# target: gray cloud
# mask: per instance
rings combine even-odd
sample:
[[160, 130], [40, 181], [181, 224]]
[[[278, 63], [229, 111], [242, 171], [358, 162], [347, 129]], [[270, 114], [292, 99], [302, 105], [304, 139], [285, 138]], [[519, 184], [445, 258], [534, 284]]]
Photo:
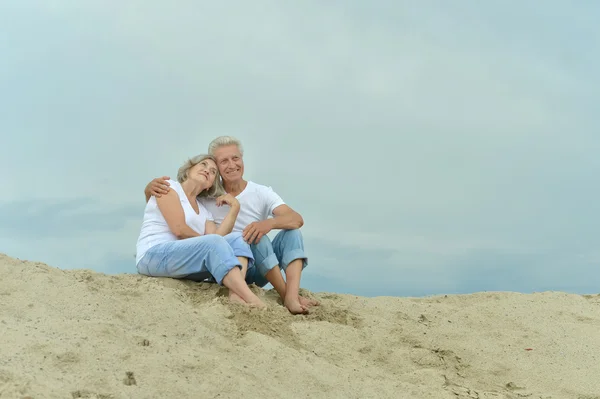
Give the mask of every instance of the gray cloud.
[[[0, 24], [12, 40], [0, 41], [1, 132], [9, 132], [0, 149], [0, 169], [14, 172], [6, 179], [0, 214], [3, 251], [22, 254], [32, 253], [67, 268], [85, 264], [101, 270], [119, 270], [135, 245], [143, 208], [142, 190], [149, 179], [166, 174], [173, 176], [184, 158], [203, 151], [215, 135], [233, 133], [245, 142], [246, 178], [271, 186], [306, 219], [304, 232], [315, 269], [308, 270], [304, 281], [314, 286], [364, 294], [474, 290], [498, 286], [520, 288], [551, 286], [586, 290], [600, 232], [594, 217], [600, 210], [600, 191], [594, 186], [595, 170], [600, 170], [598, 128], [595, 114], [598, 53], [588, 46], [600, 37], [600, 29], [591, 17], [600, 11], [598, 4], [547, 3], [542, 9], [515, 2], [480, 2], [457, 8], [442, 2], [412, 4], [382, 0], [375, 5], [358, 2], [249, 3], [181, 2], [176, 8], [152, 1], [127, 3], [94, 0], [75, 6], [67, 2], [10, 1], [2, 5]], [[538, 284], [527, 285], [503, 276], [544, 267], [554, 270], [546, 284], [539, 273], [527, 277]], [[35, 237], [41, 240], [36, 250], [6, 235]], [[567, 267], [580, 271], [569, 280], [559, 272]], [[470, 274], [483, 264], [492, 265], [486, 275]], [[44, 206], [30, 202], [32, 185]], [[50, 235], [64, 240], [59, 246]]]
[[31, 239], [38, 239], [50, 236], [57, 238], [67, 239], [88, 232], [114, 231], [123, 228], [128, 220], [138, 218], [143, 214], [143, 206], [126, 206], [122, 205], [116, 206], [87, 198], [75, 198], [73, 199], [50, 201], [37, 200], [15, 201], [0, 203], [0, 218], [2, 222], [0, 230], [14, 238]]

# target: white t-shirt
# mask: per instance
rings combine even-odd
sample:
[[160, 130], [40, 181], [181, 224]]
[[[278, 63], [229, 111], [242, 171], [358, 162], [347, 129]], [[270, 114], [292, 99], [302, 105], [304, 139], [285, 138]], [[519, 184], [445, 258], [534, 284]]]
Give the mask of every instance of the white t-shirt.
[[[156, 202], [156, 198], [152, 196], [146, 205], [140, 234], [137, 241], [136, 264], [140, 261], [148, 249], [158, 244], [171, 241], [176, 241], [177, 237], [172, 233]], [[214, 219], [211, 213], [198, 201], [199, 214], [196, 214], [189, 201], [180, 183], [173, 180], [168, 180], [170, 186], [178, 195], [184, 212], [186, 224], [192, 229], [201, 235], [205, 233], [205, 225], [207, 220], [213, 221]]]
[[[285, 204], [281, 197], [274, 192], [272, 188], [249, 181], [245, 189], [236, 197], [240, 204], [240, 209], [233, 230], [240, 232], [248, 225], [253, 222], [265, 220], [270, 216], [273, 216], [273, 210], [279, 206]], [[209, 212], [214, 216], [214, 220], [217, 224], [221, 224], [231, 208], [227, 205], [217, 207], [214, 199], [202, 198], [199, 200]]]

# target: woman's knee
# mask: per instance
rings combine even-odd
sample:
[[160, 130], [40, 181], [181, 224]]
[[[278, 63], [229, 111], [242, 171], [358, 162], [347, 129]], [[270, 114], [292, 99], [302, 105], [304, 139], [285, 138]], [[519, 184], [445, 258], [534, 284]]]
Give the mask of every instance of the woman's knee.
[[231, 247], [237, 255], [248, 257], [252, 257], [252, 252], [250, 244], [245, 241], [241, 232], [235, 232], [229, 234], [225, 236], [226, 241]]
[[232, 245], [232, 246], [236, 244], [241, 245], [245, 244], [248, 245], [244, 240], [241, 232], [233, 232], [224, 236], [225, 241]]
[[196, 237], [203, 243], [201, 244], [206, 245], [213, 248], [224, 248], [229, 247], [229, 245], [225, 239], [221, 236], [217, 234], [207, 234], [209, 235], [204, 235], [200, 237]]

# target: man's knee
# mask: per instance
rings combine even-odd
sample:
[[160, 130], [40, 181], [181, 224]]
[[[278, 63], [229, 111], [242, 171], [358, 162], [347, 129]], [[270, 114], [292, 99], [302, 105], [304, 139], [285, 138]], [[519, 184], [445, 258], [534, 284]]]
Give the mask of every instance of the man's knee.
[[300, 229], [291, 229], [287, 230], [282, 230], [282, 234], [286, 237], [288, 237], [292, 239], [298, 239], [302, 240], [302, 234]]
[[258, 243], [250, 245], [252, 251], [256, 253], [257, 252], [265, 256], [273, 252], [273, 245], [270, 239], [267, 235], [264, 235], [259, 241]]
[[291, 230], [283, 230], [279, 232], [274, 241], [273, 244], [274, 251], [280, 262], [280, 267], [286, 271], [288, 265], [293, 261], [297, 259], [303, 259], [303, 269], [307, 264], [307, 259], [305, 253], [302, 235], [299, 229], [293, 229]]
[[303, 237], [300, 229], [291, 229], [289, 230], [283, 230], [278, 233], [274, 241], [273, 245], [279, 247], [279, 246], [284, 247], [292, 246], [293, 247], [303, 247]]
[[261, 275], [265, 275], [267, 272], [278, 264], [278, 261], [274, 251], [273, 246], [269, 237], [263, 236], [258, 243], [250, 245], [251, 250], [254, 257], [255, 263], [259, 269]]

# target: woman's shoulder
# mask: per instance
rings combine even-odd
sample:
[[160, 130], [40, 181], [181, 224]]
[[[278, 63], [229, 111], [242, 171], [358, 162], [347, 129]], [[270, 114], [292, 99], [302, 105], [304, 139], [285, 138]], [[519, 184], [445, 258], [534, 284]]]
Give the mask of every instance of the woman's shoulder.
[[182, 186], [181, 185], [178, 181], [170, 179], [167, 180], [169, 187], [173, 189], [176, 193], [181, 194], [182, 190]]

